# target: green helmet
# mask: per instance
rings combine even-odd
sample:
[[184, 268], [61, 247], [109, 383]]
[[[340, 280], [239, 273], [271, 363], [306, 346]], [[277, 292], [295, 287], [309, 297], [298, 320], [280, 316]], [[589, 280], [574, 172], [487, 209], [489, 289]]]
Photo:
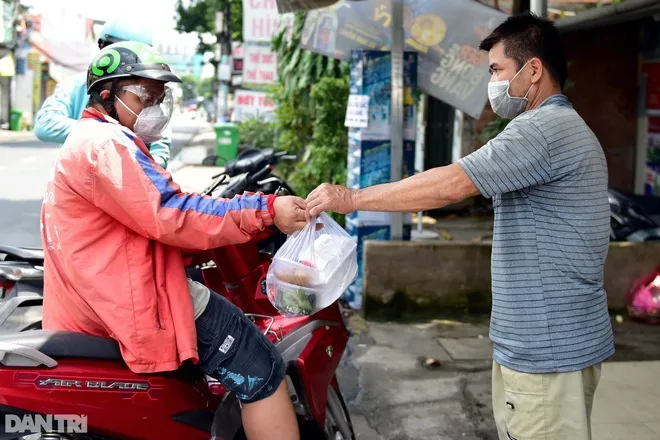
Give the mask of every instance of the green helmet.
[[87, 87], [88, 93], [92, 91], [96, 85], [107, 80], [134, 77], [141, 77], [166, 82], [181, 82], [180, 78], [173, 73], [162, 55], [152, 47], [146, 44], [132, 41], [124, 41], [107, 46], [101, 50], [89, 66], [87, 74]]

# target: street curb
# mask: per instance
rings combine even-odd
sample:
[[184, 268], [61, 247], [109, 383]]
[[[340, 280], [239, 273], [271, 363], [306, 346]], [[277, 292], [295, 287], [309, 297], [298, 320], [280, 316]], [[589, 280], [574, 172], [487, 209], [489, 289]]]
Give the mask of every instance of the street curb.
[[3, 143], [10, 142], [33, 141], [37, 142], [38, 140], [33, 131], [27, 131], [17, 132], [6, 130], [0, 130], [0, 142]]

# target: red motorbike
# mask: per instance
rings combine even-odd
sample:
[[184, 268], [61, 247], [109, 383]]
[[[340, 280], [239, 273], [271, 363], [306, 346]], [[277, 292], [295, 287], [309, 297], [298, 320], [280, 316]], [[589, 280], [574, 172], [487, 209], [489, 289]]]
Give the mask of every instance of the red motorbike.
[[[66, 331], [30, 330], [0, 335], [0, 439], [70, 440], [127, 439], [181, 440], [207, 439], [228, 440], [245, 439], [241, 418], [241, 406], [235, 395], [191, 364], [171, 373], [146, 375], [132, 373], [123, 361], [115, 340]], [[338, 302], [312, 316], [290, 319], [279, 315], [267, 298], [265, 280], [273, 252], [282, 241], [281, 233], [272, 228], [250, 242], [189, 255], [188, 264], [210, 289], [226, 297], [244, 311], [278, 348], [287, 366], [287, 385], [298, 419], [302, 440], [351, 440], [355, 438], [347, 408], [341, 394], [335, 373], [349, 338]], [[256, 169], [254, 165], [259, 161], [250, 161], [251, 165], [240, 178], [229, 185], [237, 194], [251, 187], [266, 175], [265, 168]], [[217, 182], [206, 191], [210, 193], [218, 186]]]

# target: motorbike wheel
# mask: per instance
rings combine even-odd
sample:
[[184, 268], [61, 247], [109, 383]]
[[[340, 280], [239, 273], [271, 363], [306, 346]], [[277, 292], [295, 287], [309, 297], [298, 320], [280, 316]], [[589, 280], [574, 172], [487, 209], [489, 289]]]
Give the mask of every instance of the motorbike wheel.
[[340, 393], [330, 385], [328, 392], [327, 407], [326, 411], [325, 428], [326, 435], [328, 440], [355, 440], [355, 436], [347, 407]]

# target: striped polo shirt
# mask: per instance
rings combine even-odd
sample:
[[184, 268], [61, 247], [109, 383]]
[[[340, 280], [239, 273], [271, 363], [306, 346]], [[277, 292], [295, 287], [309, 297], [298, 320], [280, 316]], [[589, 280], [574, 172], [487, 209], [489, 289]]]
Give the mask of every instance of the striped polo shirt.
[[603, 281], [604, 266], [608, 250], [610, 226], [610, 211], [607, 192], [608, 178], [605, 156], [597, 138], [563, 95], [553, 95], [536, 108], [513, 119], [503, 132], [480, 149], [458, 162], [483, 196], [493, 199], [495, 215], [492, 255], [492, 306], [490, 335], [494, 348], [493, 358], [500, 364], [517, 371], [529, 373], [567, 372], [580, 370], [607, 359], [614, 353], [613, 336]]

